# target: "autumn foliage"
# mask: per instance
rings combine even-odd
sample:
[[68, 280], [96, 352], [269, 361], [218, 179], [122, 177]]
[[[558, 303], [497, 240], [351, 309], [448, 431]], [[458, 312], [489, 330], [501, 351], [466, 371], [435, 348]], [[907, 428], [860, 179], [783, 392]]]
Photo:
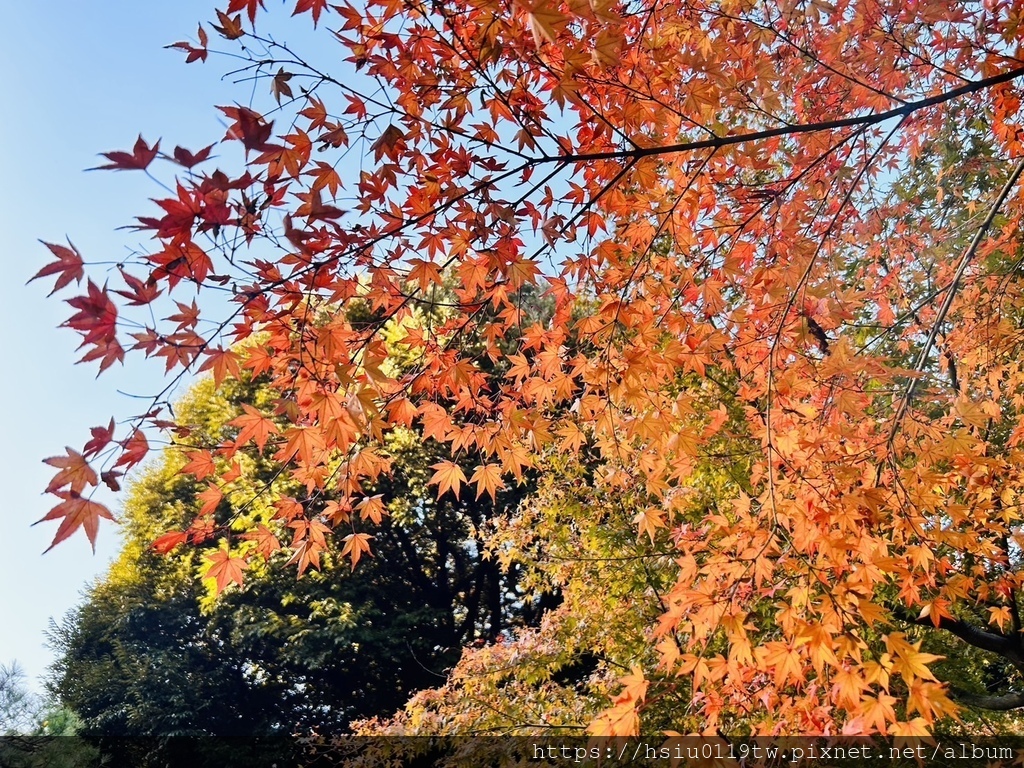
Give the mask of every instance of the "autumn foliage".
[[[208, 576], [222, 589], [244, 584], [246, 567], [281, 546], [315, 548], [314, 530], [332, 527], [353, 567], [374, 552], [368, 487], [387, 469], [378, 445], [399, 424], [450, 447], [430, 480], [439, 494], [490, 496], [548, 467], [545, 456], [579, 456], [590, 492], [630, 501], [615, 512], [655, 548], [645, 554], [669, 582], [634, 659], [591, 727], [596, 733], [633, 733], [670, 694], [687, 693], [676, 727], [696, 731], [923, 733], [966, 703], [1004, 709], [1024, 705], [1009, 676], [997, 696], [961, 697], [937, 679], [921, 633], [930, 626], [1024, 669], [1020, 615], [1024, 410], [1022, 239], [1021, 2], [847, 0], [655, 2], [482, 0], [297, 2], [341, 64], [327, 72], [266, 33], [276, 15], [259, 0], [231, 0], [193, 40], [173, 43], [192, 62], [215, 63], [215, 45], [244, 58], [247, 74], [267, 87], [258, 103], [220, 105], [227, 134], [196, 151], [139, 138], [131, 151], [106, 152], [103, 168], [159, 174], [169, 186], [135, 223], [153, 246], [100, 286], [72, 245], [48, 245], [55, 258], [36, 275], [74, 293], [66, 326], [81, 336], [82, 359], [104, 369], [138, 353], [161, 360], [169, 375], [208, 370], [215, 380], [260, 377], [278, 394], [267, 408], [247, 407], [232, 439], [200, 445], [160, 402], [128, 424], [95, 428], [86, 446], [52, 459], [57, 543], [82, 526], [91, 540], [107, 511], [88, 494], [139, 464], [159, 431], [189, 450], [186, 471], [208, 486], [192, 523], [157, 546], [208, 545]], [[240, 529], [212, 514], [249, 455], [279, 461], [305, 493], [279, 502], [279, 525], [309, 533], [292, 540]], [[541, 292], [552, 308], [541, 319], [523, 310], [526, 291]], [[340, 309], [364, 301], [371, 314], [355, 323]], [[502, 541], [511, 560], [528, 556], [513, 536]], [[483, 458], [468, 474], [457, 460], [469, 453]]]

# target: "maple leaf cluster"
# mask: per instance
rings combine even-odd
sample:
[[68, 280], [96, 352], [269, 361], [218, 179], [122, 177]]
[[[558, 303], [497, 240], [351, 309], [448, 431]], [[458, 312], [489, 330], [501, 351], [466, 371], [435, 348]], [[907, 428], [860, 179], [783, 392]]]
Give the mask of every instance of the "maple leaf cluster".
[[[265, 18], [262, 0], [232, 0], [213, 27], [224, 40], [243, 40], [253, 75], [266, 78], [269, 117], [253, 107], [221, 106], [228, 123], [222, 143], [245, 154], [240, 166], [207, 170], [212, 147], [164, 156], [140, 137], [131, 152], [108, 152], [106, 168], [151, 171], [158, 159], [178, 166], [177, 183], [137, 225], [154, 247], [118, 271], [123, 288], [88, 283], [67, 323], [102, 370], [132, 353], [162, 359], [169, 374], [208, 369], [217, 381], [259, 376], [279, 395], [275, 403], [247, 408], [231, 438], [192, 446], [186, 471], [209, 485], [193, 524], [157, 546], [223, 540], [206, 573], [220, 589], [243, 584], [246, 564], [283, 546], [273, 531], [235, 532], [216, 512], [247, 456], [281, 463], [307, 496], [275, 500], [299, 572], [316, 565], [325, 525], [341, 533], [352, 567], [372, 551], [371, 485], [389, 467], [376, 448], [390, 429], [410, 426], [451, 449], [429, 480], [439, 494], [489, 494], [523, 480], [550, 453], [584, 454], [597, 462], [597, 490], [630, 496], [637, 535], [673, 546], [676, 574], [651, 637], [659, 652], [654, 668], [632, 670], [595, 732], [633, 734], [657, 695], [652, 675], [691, 683], [693, 705], [708, 731], [760, 708], [763, 731], [915, 733], [957, 710], [908, 631], [929, 625], [1012, 656], [1021, 583], [1022, 287], [1019, 279], [1021, 114], [1018, 5], [922, 2], [884, 6], [868, 2], [757, 3], [472, 2], [331, 4], [299, 0], [293, 11], [322, 26], [330, 16], [347, 62], [343, 73], [323, 71], [256, 27]], [[48, 461], [59, 470], [49, 489], [63, 500], [45, 519], [63, 518], [55, 543], [81, 525], [91, 539], [106, 510], [81, 495], [98, 481], [93, 462], [127, 470], [146, 455], [146, 428], [187, 432], [157, 399], [118, 442], [109, 434], [86, 450]], [[741, 470], [699, 511], [689, 503], [699, 464], [715, 456]], [[84, 280], [83, 258], [73, 247], [50, 245], [56, 260], [38, 272], [64, 290]], [[971, 160], [933, 158], [950, 135], [983, 143]], [[209, 60], [207, 32], [176, 46], [192, 61]], [[551, 310], [540, 320], [523, 310], [529, 292], [543, 295]], [[228, 296], [228, 316], [208, 317], [207, 295]], [[983, 604], [992, 620], [976, 628], [963, 611]], [[482, 458], [470, 477], [455, 460], [468, 452]], [[929, 198], [907, 192], [927, 175]], [[343, 311], [357, 303], [369, 308], [359, 320]], [[424, 323], [423, 308], [447, 309]]]

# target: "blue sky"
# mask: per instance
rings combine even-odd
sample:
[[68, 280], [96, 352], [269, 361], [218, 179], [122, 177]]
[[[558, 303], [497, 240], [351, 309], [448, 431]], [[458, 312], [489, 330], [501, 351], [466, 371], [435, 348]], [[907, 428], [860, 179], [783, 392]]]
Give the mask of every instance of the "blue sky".
[[83, 588], [103, 570], [118, 548], [118, 530], [112, 525], [101, 526], [96, 556], [81, 533], [43, 556], [57, 526], [53, 521], [29, 527], [50, 509], [53, 498], [42, 495], [52, 471], [41, 459], [63, 452], [63, 446], [82, 447], [90, 427], [135, 414], [138, 404], [116, 393], [116, 389], [143, 394], [159, 391], [160, 369], [129, 355], [125, 369], [114, 368], [97, 378], [95, 367], [75, 365], [76, 334], [58, 327], [70, 310], [59, 297], [45, 298], [53, 279], [24, 284], [49, 258], [39, 239], [63, 243], [68, 236], [88, 260], [111, 261], [122, 258], [129, 246], [142, 241], [137, 233], [115, 231], [146, 210], [145, 201], [161, 191], [141, 173], [83, 172], [101, 161], [97, 152], [130, 148], [139, 132], [150, 142], [160, 138], [168, 151], [177, 143], [196, 151], [224, 134], [215, 105], [245, 99], [246, 91], [221, 80], [222, 62], [186, 65], [182, 54], [162, 46], [195, 36], [197, 22], [214, 17], [214, 0], [178, 0], [174, 3], [109, 0], [96, 4], [59, 0], [47, 3], [4, 3], [0, 16], [6, 39], [0, 53], [4, 73], [5, 118], [0, 123], [5, 171], [0, 211], [5, 277], [0, 283], [0, 326], [5, 340], [0, 391], [5, 423], [0, 465], [0, 662], [18, 661], [34, 679], [43, 673], [51, 657], [43, 639], [50, 617], [60, 617], [78, 602]]

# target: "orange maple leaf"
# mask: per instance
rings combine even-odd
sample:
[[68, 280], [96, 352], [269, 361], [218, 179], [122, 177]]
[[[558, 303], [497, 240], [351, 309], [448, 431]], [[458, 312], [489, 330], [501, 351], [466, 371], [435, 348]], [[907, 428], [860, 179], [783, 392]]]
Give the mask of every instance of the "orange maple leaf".
[[362, 533], [353, 533], [343, 538], [344, 546], [341, 552], [342, 556], [349, 556], [351, 561], [351, 568], [354, 571], [363, 553], [371, 555], [369, 540], [373, 538], [371, 535]]
[[244, 557], [233, 556], [225, 547], [207, 557], [209, 565], [204, 574], [204, 578], [216, 580], [216, 590], [218, 594], [224, 590], [228, 584], [234, 582], [240, 587], [243, 585], [243, 571], [249, 566]]
[[235, 445], [241, 445], [252, 440], [260, 451], [263, 450], [270, 435], [280, 432], [277, 425], [258, 410], [251, 405], [243, 404], [242, 406], [246, 413], [229, 422], [233, 426], [237, 426], [241, 428], [235, 440]]
[[248, 540], [256, 541], [256, 552], [265, 559], [267, 559], [281, 548], [280, 542], [276, 535], [264, 524], [260, 524], [255, 530], [245, 533], [242, 538]]
[[60, 469], [47, 486], [46, 491], [51, 493], [66, 485], [70, 485], [70, 491], [80, 493], [88, 486], [95, 486], [98, 482], [97, 475], [83, 455], [66, 446], [67, 456], [45, 458], [44, 463]]
[[799, 648], [804, 642], [792, 643], [773, 641], [766, 644], [762, 649], [758, 649], [766, 665], [774, 668], [775, 685], [780, 687], [791, 681], [800, 681], [803, 676], [803, 670]]
[[638, 538], [645, 533], [649, 536], [651, 543], [653, 544], [657, 528], [667, 528], [663, 511], [655, 507], [647, 507], [637, 513], [633, 520], [638, 527]]
[[324, 549], [324, 545], [311, 539], [304, 539], [293, 546], [293, 556], [289, 559], [288, 564], [297, 564], [297, 574], [300, 578], [307, 568], [311, 566], [319, 571], [320, 567], [320, 554]]
[[558, 35], [568, 24], [569, 18], [561, 12], [557, 5], [540, 0], [533, 2], [521, 4], [527, 12], [535, 43], [538, 47], [544, 42], [555, 42]]
[[84, 529], [94, 552], [100, 517], [113, 521], [116, 519], [105, 506], [81, 496], [74, 491], [56, 493], [63, 501], [54, 507], [42, 518], [33, 525], [43, 521], [64, 518], [46, 552], [67, 538], [80, 527]]
[[186, 542], [188, 538], [188, 533], [179, 531], [169, 531], [154, 540], [151, 546], [153, 550], [161, 554], [166, 554], [182, 543]]
[[218, 388], [225, 378], [229, 375], [236, 379], [242, 378], [239, 363], [241, 359], [237, 353], [230, 349], [224, 349], [220, 347], [206, 349], [203, 354], [208, 356], [198, 371], [212, 370], [215, 384]]
[[219, 21], [221, 22], [220, 26], [211, 23], [211, 26], [223, 37], [228, 40], [233, 40], [244, 36], [245, 32], [242, 26], [240, 14], [232, 17], [219, 10], [216, 11]]
[[467, 479], [463, 471], [459, 465], [447, 460], [445, 460], [430, 466], [437, 471], [427, 483], [438, 485], [438, 497], [443, 496], [449, 489], [458, 498], [461, 486]]
[[486, 491], [491, 497], [492, 501], [496, 501], [496, 494], [498, 490], [505, 487], [505, 484], [501, 477], [501, 469], [499, 465], [495, 464], [487, 464], [483, 465], [478, 465], [469, 481], [477, 485], [477, 499]]
[[377, 524], [381, 523], [383, 516], [387, 515], [387, 510], [384, 504], [382, 495], [378, 494], [373, 496], [363, 498], [355, 507], [360, 513], [361, 519], [366, 520], [368, 519]]
[[202, 503], [198, 515], [201, 517], [211, 514], [217, 509], [223, 497], [222, 491], [214, 485], [209, 485], [207, 489], [197, 495], [197, 499]]
[[217, 469], [213, 457], [209, 451], [205, 450], [188, 450], [185, 454], [189, 460], [180, 470], [183, 474], [190, 474], [198, 480], [202, 480], [207, 477], [216, 473]]
[[588, 727], [587, 732], [596, 736], [611, 737], [633, 736], [639, 732], [639, 717], [635, 701], [627, 697], [601, 713]]
[[620, 678], [619, 681], [623, 686], [623, 690], [619, 695], [618, 700], [622, 701], [629, 700], [635, 702], [641, 702], [645, 700], [650, 682], [646, 679], [642, 669], [635, 665], [631, 667], [630, 674]]
[[324, 443], [323, 436], [318, 429], [310, 427], [294, 427], [286, 430], [284, 434], [287, 444], [277, 452], [274, 458], [279, 461], [288, 461], [295, 457], [305, 464], [310, 464], [313, 460], [314, 453], [324, 449]]

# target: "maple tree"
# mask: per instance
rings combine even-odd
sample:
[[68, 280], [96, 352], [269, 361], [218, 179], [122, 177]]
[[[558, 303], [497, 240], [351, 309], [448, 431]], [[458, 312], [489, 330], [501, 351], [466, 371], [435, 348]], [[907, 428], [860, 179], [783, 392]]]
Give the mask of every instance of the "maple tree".
[[[923, 733], [958, 707], [931, 670], [937, 660], [914, 635], [931, 626], [999, 656], [1015, 670], [999, 693], [974, 702], [1001, 709], [1023, 706], [1021, 629], [1021, 247], [1020, 3], [847, 0], [660, 2], [481, 0], [425, 3], [372, 0], [360, 6], [301, 0], [293, 8], [345, 52], [344, 70], [325, 71], [263, 30], [273, 17], [261, 0], [230, 0], [211, 27], [267, 93], [265, 103], [219, 107], [228, 124], [216, 170], [209, 148], [165, 153], [141, 136], [131, 152], [107, 152], [105, 168], [153, 171], [161, 161], [177, 181], [136, 226], [153, 237], [152, 250], [120, 265], [118, 289], [85, 278], [84, 256], [71, 246], [49, 245], [56, 260], [38, 272], [64, 291], [87, 280], [66, 325], [82, 337], [83, 359], [105, 369], [132, 352], [162, 359], [169, 372], [210, 371], [217, 385], [244, 374], [265, 377], [278, 396], [272, 412], [242, 415], [237, 435], [200, 447], [184, 470], [208, 484], [202, 515], [163, 545], [252, 536], [252, 551], [209, 561], [219, 587], [236, 584], [280, 543], [256, 530], [243, 534], [212, 514], [235, 480], [238, 464], [264, 454], [284, 464], [305, 495], [273, 502], [312, 542], [317, 521], [344, 533], [352, 567], [373, 555], [374, 533], [349, 511], [374, 504], [368, 491], [388, 469], [379, 447], [393, 429], [413, 427], [449, 449], [431, 479], [439, 497], [490, 496], [521, 481], [550, 454], [580, 454], [595, 462], [595, 491], [634, 500], [628, 515], [640, 536], [671, 546], [672, 575], [636, 666], [593, 730], [631, 734], [677, 680], [692, 686], [683, 730], [709, 731], [744, 721], [753, 732]], [[87, 445], [54, 460], [56, 542], [110, 514], [87, 495], [145, 458], [153, 430], [183, 430], [157, 395], [150, 410], [123, 428], [96, 427]], [[693, 504], [701, 462], [713, 459], [739, 468], [707, 503]], [[900, 185], [930, 163], [936, 190], [930, 205], [901, 193]], [[192, 62], [211, 61], [216, 38], [201, 27], [196, 40], [173, 43]], [[545, 319], [523, 316], [523, 294], [540, 290], [554, 306]], [[981, 134], [988, 156], [932, 151]], [[338, 308], [356, 301], [371, 307], [370, 316], [354, 323]], [[997, 186], [965, 183], [980, 161]], [[416, 313], [439, 304], [446, 310], [421, 323]], [[480, 461], [467, 473], [458, 457], [473, 454]], [[321, 514], [325, 493], [339, 505]]]

